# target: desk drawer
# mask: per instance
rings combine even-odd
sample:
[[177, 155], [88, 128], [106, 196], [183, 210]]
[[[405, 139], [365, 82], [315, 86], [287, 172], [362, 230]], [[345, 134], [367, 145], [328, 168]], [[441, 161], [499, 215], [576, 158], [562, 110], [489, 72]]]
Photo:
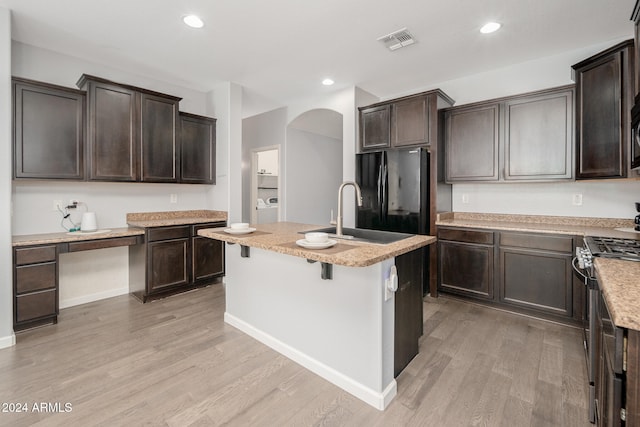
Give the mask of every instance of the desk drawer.
[[106, 239], [100, 239], [68, 243], [68, 251], [73, 252], [90, 250], [108, 248], [134, 245], [143, 243], [143, 238], [141, 234], [140, 236], [129, 236]]
[[55, 261], [56, 259], [56, 245], [49, 245], [51, 246], [46, 246], [27, 248], [15, 248], [15, 261], [16, 265], [22, 265], [46, 262]]
[[56, 262], [48, 263], [16, 267], [15, 271], [16, 273], [16, 293], [20, 294], [33, 291], [52, 288], [56, 288]]
[[16, 322], [20, 322], [32, 320], [48, 316], [53, 316], [57, 314], [57, 293], [55, 289], [48, 290], [24, 295], [16, 297], [16, 312], [15, 314]]

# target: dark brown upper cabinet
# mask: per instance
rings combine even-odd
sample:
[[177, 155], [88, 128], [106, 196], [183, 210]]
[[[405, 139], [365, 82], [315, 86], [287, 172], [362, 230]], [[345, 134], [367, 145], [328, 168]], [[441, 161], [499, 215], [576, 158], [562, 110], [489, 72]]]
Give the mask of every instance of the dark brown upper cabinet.
[[453, 100], [439, 90], [431, 91], [379, 103], [359, 108], [360, 120], [360, 147], [361, 151], [389, 148], [398, 148], [429, 145], [437, 140], [437, 109], [453, 106]]
[[451, 108], [444, 111], [445, 147], [445, 173], [447, 182], [483, 181], [487, 182], [532, 180], [539, 181], [573, 179], [573, 173], [574, 87], [570, 85]]
[[399, 101], [392, 104], [391, 137], [391, 145], [396, 147], [422, 145], [430, 143], [429, 134], [429, 121], [428, 100], [426, 96], [419, 96], [421, 97], [407, 99], [403, 101]]
[[178, 136], [178, 105], [180, 98], [114, 82], [84, 74], [77, 83], [78, 87], [86, 89], [88, 96], [88, 138], [89, 180], [117, 181], [178, 182], [177, 172], [179, 163]]
[[379, 106], [360, 108], [360, 126], [361, 132], [360, 137], [362, 150], [387, 148], [390, 147], [391, 131], [390, 113], [391, 109], [391, 105], [379, 105]]
[[499, 175], [500, 121], [500, 103], [489, 103], [491, 102], [464, 107], [456, 107], [446, 111], [444, 115], [445, 119], [444, 131], [445, 135], [446, 180], [450, 182], [459, 181], [498, 181]]
[[216, 121], [217, 119], [180, 112], [180, 119], [181, 150], [180, 161], [180, 182], [184, 183], [203, 184], [215, 184]]
[[629, 167], [630, 133], [630, 112], [635, 94], [634, 83], [634, 40], [628, 40], [572, 66], [576, 85], [576, 112], [577, 116], [576, 137], [576, 179], [605, 178], [623, 178], [628, 176]]
[[178, 100], [164, 96], [141, 93], [141, 165], [141, 181], [154, 182], [177, 182], [180, 152], [179, 153]]
[[573, 178], [574, 90], [573, 86], [517, 97], [505, 101], [505, 109], [504, 180], [556, 180]]
[[640, 92], [640, 1], [636, 1], [632, 14], [631, 19], [634, 23], [634, 74], [633, 78], [635, 87], [635, 94], [637, 99], [638, 92]]
[[12, 81], [13, 93], [13, 177], [19, 179], [28, 178], [82, 180], [84, 175], [85, 103], [85, 92], [44, 83], [14, 77]]

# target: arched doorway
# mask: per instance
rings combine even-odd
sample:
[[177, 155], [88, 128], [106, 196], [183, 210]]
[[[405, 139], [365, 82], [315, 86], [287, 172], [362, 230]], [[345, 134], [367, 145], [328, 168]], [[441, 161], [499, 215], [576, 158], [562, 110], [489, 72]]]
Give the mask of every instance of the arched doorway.
[[289, 123], [286, 134], [286, 211], [287, 221], [315, 224], [328, 224], [331, 219], [331, 212], [337, 211], [337, 191], [343, 179], [343, 115], [330, 109], [314, 109], [301, 114]]

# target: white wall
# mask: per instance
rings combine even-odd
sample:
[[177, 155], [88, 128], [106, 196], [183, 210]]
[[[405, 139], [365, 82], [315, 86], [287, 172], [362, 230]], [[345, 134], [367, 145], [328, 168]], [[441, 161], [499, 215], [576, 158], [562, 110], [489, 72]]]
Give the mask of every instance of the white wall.
[[4, 207], [0, 212], [0, 348], [8, 347], [15, 344], [15, 337], [13, 331], [13, 312], [11, 226], [11, 76], [11, 15], [8, 9], [0, 7], [0, 162], [4, 165], [0, 167], [0, 206]]
[[[470, 212], [549, 215], [587, 217], [632, 218], [636, 215], [634, 201], [640, 201], [640, 180], [591, 181], [509, 184], [453, 184], [453, 211]], [[435, 86], [440, 88], [455, 100], [457, 105], [569, 84], [573, 83], [571, 72], [571, 66], [592, 55], [616, 44], [625, 39], [621, 39], [549, 57], [523, 63], [460, 79], [443, 82]], [[572, 206], [572, 196], [577, 193], [583, 194], [583, 206]], [[469, 194], [469, 203], [462, 204], [462, 194]]]
[[[285, 200], [288, 221], [298, 222], [310, 224], [329, 225], [331, 209], [337, 215], [337, 199], [338, 189], [342, 181], [343, 162], [342, 157], [343, 145], [341, 140], [297, 129], [289, 128], [287, 132], [287, 149], [286, 153], [287, 173], [287, 194]], [[345, 194], [345, 206], [351, 200], [352, 194]]]
[[[126, 213], [133, 212], [164, 211], [203, 209], [227, 210], [230, 200], [228, 187], [229, 153], [229, 142], [233, 127], [229, 112], [231, 104], [231, 84], [224, 85], [205, 93], [182, 87], [147, 76], [138, 75], [107, 65], [97, 63], [20, 43], [12, 42], [11, 60], [1, 63], [10, 65], [12, 75], [69, 87], [73, 87], [83, 73], [94, 75], [111, 80], [181, 97], [180, 111], [217, 117], [216, 186], [171, 184], [78, 182], [61, 182], [50, 180], [13, 182], [13, 221], [11, 235], [57, 232], [65, 231], [60, 225], [61, 215], [52, 210], [53, 200], [67, 201], [75, 199], [86, 203], [91, 211], [96, 211], [100, 228], [126, 227]], [[64, 255], [60, 257], [60, 306], [64, 307], [127, 292], [128, 280], [128, 248], [116, 248], [111, 250], [81, 252], [72, 256]], [[170, 204], [170, 194], [178, 194], [178, 203]], [[101, 258], [99, 268], [86, 268], [91, 265], [96, 266], [96, 254]], [[77, 218], [84, 208], [80, 207]], [[9, 124], [2, 129], [11, 129]], [[11, 167], [5, 169], [10, 174]]]
[[[254, 205], [251, 200], [251, 150], [259, 148], [280, 145], [280, 153], [279, 164], [280, 169], [281, 197], [285, 198], [284, 192], [286, 187], [285, 182], [286, 172], [285, 170], [286, 162], [284, 154], [286, 141], [286, 124], [287, 112], [286, 108], [281, 108], [246, 118], [242, 121], [242, 156], [241, 160], [242, 184], [241, 188], [242, 198], [242, 221], [246, 222], [250, 222], [251, 216], [251, 210]], [[286, 218], [283, 204], [283, 200], [279, 200], [282, 218]]]

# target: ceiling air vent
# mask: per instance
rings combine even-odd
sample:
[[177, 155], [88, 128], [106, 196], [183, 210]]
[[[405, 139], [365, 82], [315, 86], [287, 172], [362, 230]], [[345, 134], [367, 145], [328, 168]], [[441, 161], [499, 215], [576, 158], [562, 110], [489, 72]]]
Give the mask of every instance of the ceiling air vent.
[[417, 42], [405, 27], [401, 29], [393, 32], [384, 36], [378, 38], [377, 40], [382, 42], [389, 50], [393, 51], [403, 47], [411, 45]]

